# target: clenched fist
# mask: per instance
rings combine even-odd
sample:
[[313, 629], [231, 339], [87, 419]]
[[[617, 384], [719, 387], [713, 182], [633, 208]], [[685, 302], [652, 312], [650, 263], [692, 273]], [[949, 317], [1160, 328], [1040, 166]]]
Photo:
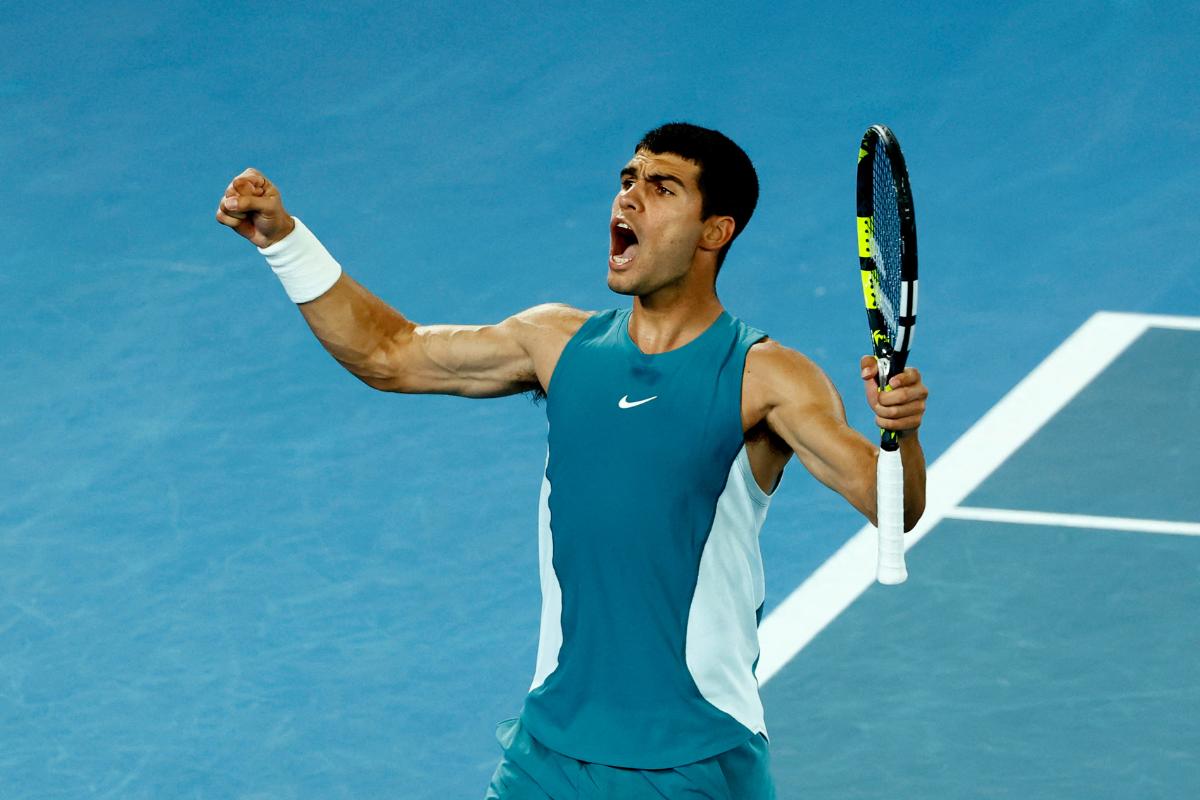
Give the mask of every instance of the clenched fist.
[[283, 207], [278, 189], [256, 169], [248, 168], [231, 181], [222, 198], [216, 213], [217, 222], [229, 227], [258, 247], [265, 247], [278, 241], [291, 233], [296, 223]]

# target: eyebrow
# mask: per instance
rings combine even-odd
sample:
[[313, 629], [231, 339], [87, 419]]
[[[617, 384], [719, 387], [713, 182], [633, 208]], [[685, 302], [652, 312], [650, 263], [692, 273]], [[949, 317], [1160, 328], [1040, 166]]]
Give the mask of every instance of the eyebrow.
[[[650, 182], [655, 183], [674, 182], [682, 189], [686, 190], [686, 184], [679, 178], [669, 174], [648, 174], [645, 179]], [[634, 178], [639, 177], [636, 168], [628, 166], [621, 170], [620, 176], [623, 178], [627, 177]]]

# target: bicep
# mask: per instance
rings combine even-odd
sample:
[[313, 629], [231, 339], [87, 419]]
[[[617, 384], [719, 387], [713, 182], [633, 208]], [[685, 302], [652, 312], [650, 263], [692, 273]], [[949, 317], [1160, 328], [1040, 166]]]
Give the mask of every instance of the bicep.
[[383, 350], [384, 370], [388, 376], [384, 389], [404, 393], [434, 393], [479, 398], [504, 396], [539, 388], [540, 384], [530, 341], [539, 334], [539, 308], [533, 308], [493, 325], [416, 325], [398, 334]]
[[863, 435], [848, 425], [840, 396], [824, 373], [805, 359], [784, 358], [769, 378], [769, 401], [765, 418], [768, 427], [787, 443], [807, 470], [819, 481], [840, 494], [869, 518], [873, 519], [875, 510], [875, 462], [877, 450]]

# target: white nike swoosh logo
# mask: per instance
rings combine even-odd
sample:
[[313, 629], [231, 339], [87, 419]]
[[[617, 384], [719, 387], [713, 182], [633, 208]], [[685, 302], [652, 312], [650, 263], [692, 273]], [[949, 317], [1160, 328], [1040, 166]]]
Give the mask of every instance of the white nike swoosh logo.
[[620, 408], [625, 409], [632, 408], [649, 402], [657, 398], [657, 396], [653, 396], [639, 401], [629, 402], [627, 394], [619, 400], [618, 404]]

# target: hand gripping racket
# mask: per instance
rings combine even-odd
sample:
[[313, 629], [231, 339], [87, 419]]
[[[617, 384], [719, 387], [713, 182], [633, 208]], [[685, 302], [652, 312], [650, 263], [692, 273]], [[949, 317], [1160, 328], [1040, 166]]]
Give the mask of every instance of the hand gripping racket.
[[[905, 162], [897, 139], [886, 125], [872, 125], [863, 136], [858, 155], [857, 184], [857, 221], [861, 282], [874, 351], [879, 367], [878, 380], [883, 391], [889, 391], [888, 379], [903, 371], [911, 347], [917, 307], [917, 250], [914, 206]], [[881, 430], [877, 475], [878, 559], [877, 580], [885, 585], [905, 582], [903, 472], [896, 432]]]

